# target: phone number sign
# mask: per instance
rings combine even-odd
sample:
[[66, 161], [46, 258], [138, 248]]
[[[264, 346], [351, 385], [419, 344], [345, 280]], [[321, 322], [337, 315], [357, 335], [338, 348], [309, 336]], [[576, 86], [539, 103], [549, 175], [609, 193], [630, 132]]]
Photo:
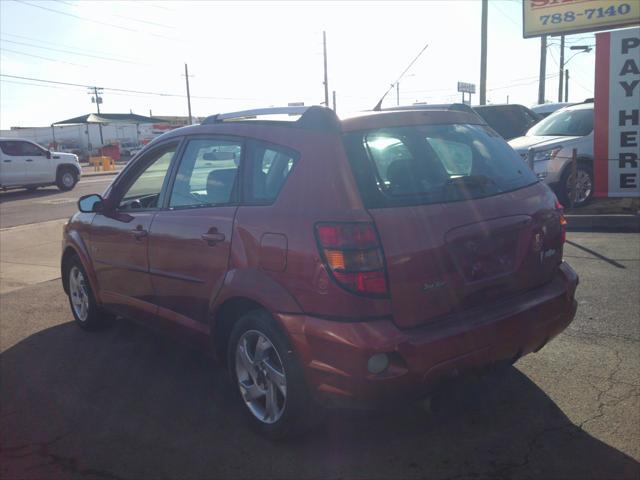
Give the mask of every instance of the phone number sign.
[[528, 38], [545, 35], [568, 34], [616, 28], [640, 24], [640, 0], [523, 0], [523, 38]]

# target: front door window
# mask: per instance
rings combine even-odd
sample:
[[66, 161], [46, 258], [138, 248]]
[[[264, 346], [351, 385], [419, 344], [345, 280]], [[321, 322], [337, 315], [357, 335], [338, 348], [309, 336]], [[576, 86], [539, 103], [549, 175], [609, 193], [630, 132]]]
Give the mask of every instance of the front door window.
[[150, 155], [153, 155], [146, 161], [151, 162], [142, 171], [128, 188], [118, 204], [118, 210], [124, 211], [145, 209], [145, 210], [158, 208], [160, 204], [160, 198], [164, 181], [173, 157], [176, 151], [176, 144]]

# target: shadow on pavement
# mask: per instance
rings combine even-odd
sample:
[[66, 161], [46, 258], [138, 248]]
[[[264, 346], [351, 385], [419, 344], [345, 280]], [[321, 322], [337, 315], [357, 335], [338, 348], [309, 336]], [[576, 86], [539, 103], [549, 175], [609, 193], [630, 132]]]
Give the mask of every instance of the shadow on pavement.
[[112, 329], [98, 334], [86, 334], [69, 322], [44, 330], [18, 343], [0, 356], [1, 380], [0, 394], [1, 478], [79, 478], [124, 479], [157, 478], [413, 478], [638, 478], [640, 467], [635, 460], [578, 429], [541, 389], [516, 369], [454, 383], [439, 391], [431, 410], [419, 405], [399, 405], [395, 410], [369, 413], [337, 412], [328, 415], [320, 428], [303, 438], [287, 443], [271, 443], [249, 431], [223, 370], [212, 366], [204, 355], [121, 320]]

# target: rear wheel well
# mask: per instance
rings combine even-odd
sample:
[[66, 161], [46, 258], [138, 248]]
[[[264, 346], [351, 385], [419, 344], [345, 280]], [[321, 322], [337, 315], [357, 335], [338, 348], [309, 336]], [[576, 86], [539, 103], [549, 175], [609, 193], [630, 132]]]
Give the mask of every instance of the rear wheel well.
[[79, 258], [77, 252], [71, 247], [67, 247], [64, 252], [61, 261], [61, 274], [64, 292], [68, 294], [68, 286], [67, 271], [69, 267], [70, 261], [74, 258]]
[[221, 363], [226, 363], [228, 342], [234, 324], [241, 316], [250, 311], [255, 310], [266, 310], [261, 304], [245, 297], [235, 297], [224, 302], [217, 310], [214, 316], [213, 329], [213, 346], [216, 359]]

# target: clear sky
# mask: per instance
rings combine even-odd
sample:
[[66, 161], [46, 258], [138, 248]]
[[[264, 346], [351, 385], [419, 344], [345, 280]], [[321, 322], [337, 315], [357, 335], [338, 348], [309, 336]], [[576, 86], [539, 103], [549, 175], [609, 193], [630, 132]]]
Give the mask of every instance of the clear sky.
[[[322, 42], [322, 30], [327, 33], [329, 90], [336, 90], [338, 114], [371, 108], [426, 43], [430, 45], [400, 83], [400, 103], [460, 101], [457, 81], [479, 84], [481, 1], [473, 0], [390, 2], [266, 2], [76, 1], [0, 0], [0, 74], [104, 87], [102, 112], [165, 115], [187, 115], [184, 63], [189, 64], [193, 116], [203, 116], [220, 112], [298, 102], [317, 105], [324, 100]], [[520, 0], [489, 0], [487, 102], [532, 105], [537, 102], [540, 39], [522, 39], [522, 4]], [[7, 129], [13, 126], [40, 126], [96, 111], [86, 88], [44, 83], [0, 76], [0, 128]], [[595, 53], [581, 53], [570, 61], [570, 101], [580, 101], [593, 96]], [[546, 99], [557, 102], [559, 38], [548, 39]], [[567, 59], [574, 55], [568, 45], [595, 45], [594, 34], [567, 36]], [[109, 90], [105, 88], [172, 94], [165, 96]], [[384, 102], [390, 106], [396, 103], [395, 89]]]

